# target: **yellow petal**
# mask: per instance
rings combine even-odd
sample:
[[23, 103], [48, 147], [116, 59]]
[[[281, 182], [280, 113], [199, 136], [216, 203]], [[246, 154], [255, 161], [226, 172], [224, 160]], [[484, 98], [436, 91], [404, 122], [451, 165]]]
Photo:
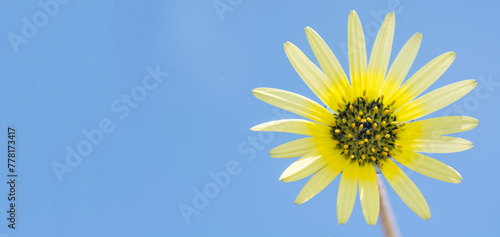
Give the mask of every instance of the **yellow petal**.
[[328, 164], [330, 160], [330, 157], [328, 157], [332, 152], [324, 153], [317, 150], [313, 150], [296, 161], [289, 166], [282, 174], [279, 179], [280, 181], [289, 182], [296, 181], [306, 177], [316, 172]]
[[422, 38], [422, 34], [416, 33], [411, 37], [403, 47], [396, 57], [389, 70], [385, 79], [381, 90], [381, 94], [384, 94], [388, 101], [393, 102], [393, 96], [397, 91], [401, 85], [405, 78], [413, 63], [419, 49], [421, 42]]
[[366, 222], [370, 225], [375, 225], [377, 221], [379, 215], [380, 203], [379, 196], [379, 192], [376, 173], [373, 163], [365, 163], [364, 165], [360, 165], [359, 170], [359, 184], [360, 200]]
[[404, 136], [437, 136], [455, 133], [466, 131], [476, 127], [478, 124], [478, 120], [474, 118], [470, 117], [462, 116], [445, 116], [441, 117], [426, 119], [409, 123], [403, 128]]
[[298, 195], [295, 201], [296, 204], [301, 204], [311, 199], [312, 198], [330, 184], [342, 170], [345, 165], [347, 160], [339, 154], [337, 158], [336, 158], [326, 166], [324, 167], [311, 177], [309, 181], [306, 184]]
[[329, 89], [328, 85], [325, 81], [327, 80], [323, 72], [313, 63], [306, 57], [302, 51], [290, 42], [287, 42], [283, 45], [288, 58], [292, 65], [303, 80], [308, 86], [318, 97], [322, 102], [331, 108], [335, 108], [337, 101], [333, 100], [332, 90]]
[[457, 82], [440, 88], [430, 92], [427, 94], [409, 103], [403, 107], [397, 112], [399, 121], [407, 121], [416, 119], [436, 111], [454, 102], [462, 97], [476, 87], [477, 83], [473, 80], [465, 80], [463, 81]]
[[424, 91], [438, 79], [447, 69], [451, 65], [454, 60], [456, 56], [454, 52], [449, 52], [441, 55], [437, 57], [428, 63], [419, 70], [411, 77], [403, 85], [396, 94], [393, 99], [396, 99], [396, 103], [394, 104], [394, 108], [398, 108], [404, 105], [414, 99]]
[[415, 185], [401, 169], [392, 161], [387, 159], [381, 161], [381, 170], [383, 174], [386, 178], [389, 183], [406, 205], [424, 220], [428, 220], [431, 216], [429, 208], [425, 199], [419, 190]]
[[264, 123], [255, 126], [250, 129], [253, 131], [261, 131], [284, 132], [305, 135], [310, 136], [327, 137], [331, 137], [331, 128], [328, 126], [306, 120], [300, 119], [284, 119], [280, 120], [277, 120]]
[[359, 166], [357, 161], [349, 160], [346, 165], [343, 171], [340, 182], [337, 200], [337, 215], [339, 224], [345, 224], [349, 218], [352, 212], [356, 197], [357, 193], [358, 185], [358, 168]]
[[363, 91], [367, 86], [367, 81], [366, 77], [367, 65], [366, 46], [365, 43], [363, 30], [360, 21], [356, 12], [351, 10], [348, 21], [348, 49], [349, 65], [351, 81], [352, 86], [355, 97], [362, 96]]
[[405, 149], [401, 151], [396, 150], [397, 154], [394, 157], [398, 162], [407, 167], [417, 172], [432, 178], [447, 182], [454, 183], [460, 183], [462, 179], [459, 173], [452, 168], [441, 162], [437, 160], [422, 154], [416, 153], [410, 150]]
[[373, 46], [368, 67], [367, 74], [368, 87], [367, 88], [367, 95], [370, 100], [378, 98], [381, 86], [383, 82], [387, 69], [389, 62], [393, 40], [395, 24], [395, 18], [394, 13], [388, 13], [378, 33]]
[[464, 139], [454, 137], [444, 136], [431, 136], [429, 137], [419, 137], [415, 139], [410, 138], [401, 138], [400, 140], [396, 141], [404, 146], [402, 147], [407, 147], [417, 152], [434, 153], [450, 153], [463, 151], [472, 148], [472, 143]]
[[325, 124], [330, 124], [334, 119], [333, 114], [323, 107], [317, 103], [303, 96], [290, 92], [282, 90], [270, 88], [258, 88], [253, 90], [253, 95], [265, 102], [282, 109], [292, 112], [309, 119]]
[[324, 146], [329, 146], [327, 145], [333, 146], [333, 140], [330, 138], [306, 137], [289, 142], [276, 147], [270, 150], [271, 157], [278, 158], [289, 158], [302, 156], [310, 152], [315, 149], [318, 149]]
[[[346, 76], [345, 73], [337, 59], [331, 50], [321, 37], [312, 29], [312, 28], [308, 27], [305, 29], [308, 40], [313, 51], [321, 67], [326, 75], [329, 88], [334, 91], [335, 101], [341, 101], [343, 96], [347, 101], [351, 101], [353, 98], [352, 93], [352, 89]], [[338, 108], [331, 108], [335, 110]]]

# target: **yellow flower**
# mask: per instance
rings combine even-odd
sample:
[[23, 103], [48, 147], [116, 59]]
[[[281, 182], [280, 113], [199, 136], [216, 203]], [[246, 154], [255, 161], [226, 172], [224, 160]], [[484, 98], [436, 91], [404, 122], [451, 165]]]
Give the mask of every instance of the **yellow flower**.
[[395, 27], [394, 13], [387, 14], [375, 40], [368, 65], [362, 27], [356, 12], [351, 11], [348, 21], [348, 48], [350, 83], [335, 56], [320, 36], [308, 26], [305, 30], [308, 40], [322, 71], [313, 63], [292, 43], [286, 42], [284, 46], [287, 56], [300, 77], [330, 110], [310, 99], [291, 92], [270, 88], [259, 88], [252, 90], [255, 96], [267, 103], [310, 119], [286, 119], [268, 122], [255, 126], [250, 130], [294, 133], [309, 136], [278, 146], [270, 151], [272, 157], [283, 158], [302, 157], [290, 165], [279, 178], [286, 182], [295, 181], [312, 175], [295, 200], [297, 204], [304, 203], [320, 192], [341, 173], [337, 202], [337, 215], [339, 224], [346, 223], [352, 211], [359, 186], [361, 205], [366, 222], [371, 225], [376, 224], [379, 213], [379, 194], [376, 170], [380, 170], [392, 187], [409, 208], [425, 220], [431, 217], [430, 210], [421, 192], [393, 160], [423, 175], [447, 182], [458, 183], [463, 179], [459, 173], [444, 163], [419, 153], [448, 153], [466, 150], [472, 147], [472, 143], [466, 140], [445, 135], [469, 130], [477, 126], [478, 120], [463, 116], [448, 116], [412, 121], [440, 109], [463, 97], [477, 85], [474, 80], [465, 80], [442, 87], [416, 98], [442, 75], [455, 59], [454, 52], [444, 53], [426, 64], [404, 83], [403, 82], [415, 58], [421, 42], [421, 34], [417, 33], [411, 37], [398, 54], [387, 72]]

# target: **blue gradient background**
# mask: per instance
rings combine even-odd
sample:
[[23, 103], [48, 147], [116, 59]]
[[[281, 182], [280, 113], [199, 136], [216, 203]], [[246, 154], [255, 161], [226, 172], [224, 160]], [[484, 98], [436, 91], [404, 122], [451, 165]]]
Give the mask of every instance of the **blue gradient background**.
[[[491, 78], [496, 84], [480, 82], [480, 94], [472, 92], [458, 102], [463, 111], [448, 107], [431, 115], [455, 114], [472, 115], [480, 120], [480, 127], [457, 135], [474, 142], [474, 149], [454, 154], [436, 154], [432, 156], [459, 170], [465, 180], [460, 184], [445, 183], [411, 172], [407, 172], [424, 195], [431, 209], [432, 218], [425, 222], [409, 209], [389, 187], [389, 196], [403, 236], [496, 236], [500, 235], [499, 168], [498, 107], [500, 100], [499, 3], [491, 1], [257, 1], [219, 1], [232, 8], [220, 18], [211, 1], [91, 1], [73, 0], [60, 7], [57, 13], [15, 52], [6, 35], [10, 32], [21, 34], [23, 16], [29, 19], [42, 10], [37, 1], [0, 1], [0, 128], [0, 144], [7, 144], [6, 131], [9, 125], [16, 126], [18, 146], [17, 229], [7, 229], [6, 145], [0, 145], [0, 236], [325, 236], [381, 236], [380, 226], [366, 226], [358, 199], [347, 225], [338, 226], [336, 214], [337, 179], [315, 198], [300, 206], [292, 203], [307, 179], [287, 184], [277, 181], [280, 174], [294, 159], [270, 159], [267, 152], [273, 147], [299, 137], [287, 134], [259, 135], [248, 128], [279, 116], [295, 117], [255, 99], [250, 92], [253, 88], [266, 86], [289, 90], [317, 100], [291, 67], [283, 50], [283, 43], [290, 40], [313, 59], [304, 31], [307, 25], [316, 30], [330, 46], [348, 73], [348, 62], [341, 45], [347, 41], [347, 20], [350, 9], [356, 10], [365, 29], [370, 50], [381, 20], [388, 10], [396, 10], [396, 29], [391, 60], [414, 32], [423, 32], [423, 42], [410, 74], [441, 53], [455, 50], [457, 58], [451, 67], [430, 89], [434, 89], [463, 79]], [[81, 163], [59, 181], [52, 167], [53, 162], [65, 163], [66, 145], [73, 148], [86, 137], [80, 131], [95, 129], [103, 118], [110, 118], [114, 127]], [[111, 103], [141, 84], [147, 66], [157, 67], [171, 74], [122, 120], [111, 108]], [[200, 190], [213, 181], [208, 173], [224, 170], [234, 159], [240, 169], [206, 206], [186, 222], [178, 209], [181, 204], [193, 206], [194, 189]]]

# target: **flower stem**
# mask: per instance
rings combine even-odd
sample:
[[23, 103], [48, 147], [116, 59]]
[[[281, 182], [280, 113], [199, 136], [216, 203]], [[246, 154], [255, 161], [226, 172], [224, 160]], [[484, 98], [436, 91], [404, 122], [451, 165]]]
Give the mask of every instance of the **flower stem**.
[[401, 237], [400, 232], [395, 219], [394, 214], [391, 208], [389, 198], [388, 200], [387, 192], [382, 179], [381, 180], [381, 176], [377, 175], [378, 184], [380, 196], [380, 218], [382, 228], [384, 233], [386, 237]]

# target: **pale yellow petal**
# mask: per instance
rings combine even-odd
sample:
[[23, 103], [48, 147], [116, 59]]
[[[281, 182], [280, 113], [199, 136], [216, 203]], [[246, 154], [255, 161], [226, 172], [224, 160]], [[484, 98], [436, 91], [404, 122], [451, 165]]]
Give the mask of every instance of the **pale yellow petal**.
[[418, 52], [421, 42], [422, 38], [422, 34], [416, 33], [411, 37], [403, 47], [396, 57], [390, 68], [382, 87], [381, 92], [387, 99], [387, 101], [393, 101], [393, 96], [397, 91], [403, 82], [407, 74], [411, 67]]
[[308, 86], [318, 97], [322, 102], [331, 108], [335, 108], [338, 101], [334, 101], [334, 95], [331, 93], [333, 92], [328, 86], [326, 77], [324, 73], [313, 63], [308, 59], [302, 51], [290, 42], [287, 42], [283, 45], [288, 58], [292, 65], [303, 80]]
[[360, 200], [366, 222], [370, 225], [375, 225], [377, 221], [379, 214], [380, 207], [379, 192], [376, 172], [373, 163], [365, 163], [364, 165], [360, 165], [359, 170], [359, 184]]
[[365, 43], [363, 30], [358, 16], [355, 11], [351, 11], [349, 16], [348, 23], [348, 49], [349, 65], [351, 81], [352, 86], [355, 97], [362, 96], [363, 89], [367, 87], [367, 77], [366, 79], [367, 64], [366, 47]]
[[355, 203], [357, 193], [358, 185], [358, 172], [359, 166], [357, 161], [349, 160], [346, 165], [343, 171], [340, 182], [337, 200], [337, 215], [339, 224], [345, 224], [349, 218], [352, 212], [353, 207]]
[[312, 198], [330, 184], [342, 170], [345, 166], [347, 160], [341, 155], [337, 155], [328, 165], [324, 167], [315, 174], [309, 180], [298, 195], [295, 201], [296, 204], [301, 204], [311, 199]]
[[[428, 63], [419, 70], [411, 77], [403, 85], [392, 99], [396, 101], [393, 108], [399, 108], [412, 100], [418, 96], [437, 80], [447, 69], [451, 65], [454, 60], [456, 56], [454, 52], [449, 52], [441, 55], [437, 57]], [[392, 103], [392, 100], [387, 102]]]
[[[321, 37], [312, 29], [312, 28], [308, 27], [305, 29], [308, 40], [313, 51], [320, 65], [327, 77], [327, 81], [330, 89], [334, 91], [335, 101], [341, 101], [343, 96], [345, 100], [349, 101], [353, 100], [352, 89], [347, 78], [343, 69], [335, 56], [331, 50]], [[335, 110], [338, 108], [331, 108]]]
[[258, 88], [253, 90], [253, 95], [265, 102], [282, 109], [292, 112], [309, 119], [325, 124], [331, 124], [334, 120], [333, 114], [323, 107], [317, 103], [305, 97], [288, 91], [270, 88]]
[[395, 18], [394, 13], [388, 13], [378, 33], [374, 43], [370, 57], [369, 63], [367, 71], [367, 80], [368, 84], [367, 88], [367, 95], [370, 100], [375, 99], [379, 97], [379, 93], [386, 73], [389, 62], [392, 47], [395, 25]]
[[432, 178], [447, 182], [454, 183], [460, 183], [462, 179], [461, 175], [457, 171], [445, 164], [437, 160], [419, 153], [414, 152], [410, 150], [404, 149], [400, 151], [397, 149], [394, 157], [398, 162], [407, 167], [417, 172]]
[[383, 174], [391, 186], [410, 209], [412, 210], [424, 220], [428, 220], [431, 216], [430, 210], [425, 199], [419, 190], [416, 186], [402, 170], [392, 161], [387, 159], [381, 161], [381, 166], [380, 168]]
[[289, 142], [276, 147], [270, 150], [271, 157], [278, 158], [289, 158], [302, 156], [312, 151], [312, 150], [321, 148], [324, 146], [329, 146], [334, 147], [332, 138], [325, 137], [306, 137]]
[[470, 117], [462, 116], [446, 116], [442, 117], [432, 118], [413, 122], [407, 124], [402, 128], [404, 132], [404, 136], [437, 136], [455, 133], [466, 131], [475, 128], [478, 124], [478, 120], [474, 118]]
[[296, 181], [306, 177], [316, 172], [328, 164], [330, 160], [330, 157], [328, 157], [332, 152], [327, 153], [321, 152], [317, 150], [313, 150], [296, 161], [289, 166], [282, 174], [279, 179], [280, 181], [289, 182]]
[[250, 129], [253, 131], [261, 131], [284, 132], [305, 135], [309, 136], [326, 137], [331, 137], [331, 127], [310, 121], [301, 119], [283, 119], [281, 120], [277, 120], [264, 123], [255, 126]]
[[412, 150], [417, 152], [434, 153], [450, 153], [463, 151], [472, 148], [472, 143], [464, 139], [454, 137], [444, 136], [433, 136], [429, 137], [419, 137], [414, 139], [411, 137], [405, 137], [400, 139], [395, 142], [403, 145], [404, 148], [408, 148]]
[[416, 119], [436, 111], [452, 103], [461, 98], [473, 89], [474, 89], [477, 84], [474, 80], [465, 80], [463, 81], [457, 82], [440, 88], [430, 92], [415, 100], [406, 105], [397, 112], [398, 120], [402, 122]]

